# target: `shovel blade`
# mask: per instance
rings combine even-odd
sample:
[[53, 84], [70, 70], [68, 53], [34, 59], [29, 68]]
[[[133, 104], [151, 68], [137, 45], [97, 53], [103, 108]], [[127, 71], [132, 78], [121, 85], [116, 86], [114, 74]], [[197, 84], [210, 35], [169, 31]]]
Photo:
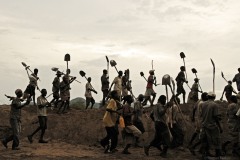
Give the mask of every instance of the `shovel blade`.
[[27, 67], [26, 63], [22, 62], [21, 62], [24, 67]]
[[197, 72], [198, 71], [194, 68], [192, 68], [192, 71], [195, 75]]
[[180, 56], [181, 58], [185, 58], [186, 57], [183, 51], [182, 53], [181, 51]]
[[70, 61], [70, 54], [66, 54], [64, 58], [64, 61]]
[[171, 79], [170, 75], [167, 74], [163, 76], [162, 81], [162, 85], [170, 85], [171, 83]]
[[118, 64], [113, 60], [111, 60], [110, 63], [111, 66], [114, 67]]
[[60, 70], [58, 68], [54, 67], [52, 67], [51, 70], [56, 72], [56, 71]]
[[79, 70], [79, 74], [83, 77], [85, 77], [86, 73], [85, 72], [81, 70], [80, 72]]

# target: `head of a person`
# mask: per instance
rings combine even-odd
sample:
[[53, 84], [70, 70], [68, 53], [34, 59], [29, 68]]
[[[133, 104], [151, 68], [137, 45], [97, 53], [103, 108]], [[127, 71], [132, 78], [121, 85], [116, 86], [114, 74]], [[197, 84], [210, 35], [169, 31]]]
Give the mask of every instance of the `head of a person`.
[[238, 72], [240, 73], [240, 68], [238, 68]]
[[70, 74], [71, 72], [70, 68], [69, 70], [68, 68], [66, 71], [66, 74]]
[[87, 80], [90, 84], [91, 81], [91, 77], [88, 77]]
[[230, 98], [230, 102], [233, 103], [237, 103], [238, 102], [237, 97], [238, 96], [232, 95]]
[[181, 66], [180, 69], [181, 71], [185, 71], [185, 67], [183, 66]]
[[128, 95], [124, 97], [124, 98], [128, 104], [131, 104], [133, 101], [133, 99], [131, 95]]
[[108, 72], [105, 68], [103, 71], [103, 75], [104, 73], [105, 75], [109, 73]]
[[208, 99], [208, 93], [207, 92], [203, 92], [201, 95], [201, 99], [204, 101], [207, 101]]
[[111, 91], [110, 96], [111, 94], [111, 98], [116, 99], [118, 99], [118, 94], [116, 90], [112, 90], [114, 91]]
[[69, 79], [68, 76], [64, 75], [66, 76], [62, 76], [64, 77], [62, 78], [65, 83], [68, 83]]
[[144, 95], [143, 94], [139, 94], [138, 99], [137, 97], [138, 101], [142, 102], [144, 99]]
[[123, 73], [122, 71], [119, 71], [118, 74], [119, 77], [122, 77]]
[[22, 97], [23, 93], [21, 89], [17, 89], [16, 88], [15, 93], [18, 98]]
[[199, 82], [199, 79], [198, 78], [194, 78], [194, 82], [197, 83]]
[[160, 103], [164, 105], [166, 104], [166, 96], [165, 95], [161, 95], [158, 100], [158, 103]]
[[56, 71], [58, 72], [56, 73], [57, 77], [61, 77], [62, 73], [60, 71]]
[[34, 74], [37, 75], [38, 73], [38, 69], [36, 67], [34, 70]]
[[208, 92], [208, 99], [211, 100], [215, 100], [216, 96], [217, 95], [213, 92]]
[[232, 85], [232, 81], [230, 79], [228, 82], [229, 85]]
[[42, 89], [41, 92], [41, 94], [44, 98], [47, 94], [47, 90], [46, 89]]
[[150, 75], [154, 75], [154, 71], [156, 70], [150, 70], [149, 73]]

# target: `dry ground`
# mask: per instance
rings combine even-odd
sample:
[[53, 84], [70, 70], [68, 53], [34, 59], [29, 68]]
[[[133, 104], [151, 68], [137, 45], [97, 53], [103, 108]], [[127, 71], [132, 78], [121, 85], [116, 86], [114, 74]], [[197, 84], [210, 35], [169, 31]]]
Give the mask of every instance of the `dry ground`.
[[[50, 142], [47, 144], [38, 144], [38, 135], [35, 136], [33, 144], [30, 144], [27, 140], [27, 135], [35, 130], [38, 124], [31, 124], [37, 121], [36, 110], [36, 106], [30, 106], [22, 109], [22, 131], [20, 141], [20, 146], [21, 150], [17, 151], [13, 151], [10, 149], [6, 149], [0, 144], [0, 160], [4, 159], [31, 159], [35, 160], [42, 159], [99, 159], [146, 159], [148, 160], [161, 159], [159, 155], [160, 153], [157, 149], [153, 148], [150, 149], [150, 156], [145, 156], [142, 148], [130, 148], [131, 155], [125, 155], [121, 154], [123, 147], [121, 136], [119, 134], [119, 139], [118, 152], [111, 154], [103, 154], [103, 148], [98, 144], [99, 140], [105, 136], [105, 131], [102, 125], [102, 118], [104, 114], [104, 109], [81, 110], [71, 109], [68, 113], [59, 115], [52, 111], [49, 112], [48, 121], [48, 129], [45, 136]], [[6, 105], [2, 105], [0, 111], [0, 138], [3, 138], [5, 134], [9, 131], [9, 120], [9, 111], [10, 107]], [[168, 158], [170, 160], [187, 160], [200, 159], [200, 155], [192, 156], [186, 147], [184, 150], [180, 149], [170, 150]], [[185, 133], [185, 137], [186, 145], [193, 130], [192, 124], [189, 117], [191, 110], [191, 106], [185, 105], [181, 106], [184, 116], [187, 121], [187, 125], [184, 125]], [[146, 145], [153, 138], [154, 130], [152, 121], [145, 116], [144, 117], [144, 124], [146, 131], [141, 140], [142, 145]], [[225, 116], [226, 104], [221, 104], [221, 112]], [[238, 159], [228, 155], [223, 159], [230, 160]], [[9, 143], [9, 148], [11, 148], [11, 144]], [[225, 136], [223, 133], [223, 140]], [[222, 121], [225, 122], [226, 118]]]

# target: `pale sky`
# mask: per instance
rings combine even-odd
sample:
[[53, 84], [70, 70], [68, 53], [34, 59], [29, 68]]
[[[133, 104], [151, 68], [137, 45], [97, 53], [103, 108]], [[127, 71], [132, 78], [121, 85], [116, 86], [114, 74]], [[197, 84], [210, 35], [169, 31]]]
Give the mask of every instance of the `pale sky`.
[[[98, 94], [93, 94], [96, 101], [100, 101], [102, 96], [100, 79], [102, 72], [106, 67], [105, 55], [117, 62], [117, 69], [122, 70], [130, 68], [133, 91], [136, 96], [145, 92], [146, 83], [139, 73], [143, 71], [147, 78], [151, 65], [151, 60], [154, 60], [154, 66], [158, 82], [161, 82], [163, 75], [169, 74], [175, 79], [180, 67], [183, 63], [178, 53], [184, 52], [186, 56], [186, 65], [190, 87], [195, 77], [191, 71], [192, 68], [197, 68], [199, 80], [204, 91], [212, 91], [212, 66], [210, 61], [211, 57], [216, 65], [216, 89], [218, 100], [226, 83], [219, 74], [223, 71], [227, 79], [231, 80], [237, 72], [239, 67], [240, 35], [240, 1], [234, 0], [123, 0], [43, 0], [39, 1], [27, 0], [0, 0], [0, 58], [1, 90], [0, 103], [9, 103], [4, 94], [14, 95], [15, 89], [20, 88], [24, 91], [28, 83], [28, 78], [25, 70], [21, 64], [22, 61], [29, 65], [31, 69], [38, 68], [41, 81], [38, 87], [47, 89], [51, 94], [52, 81], [56, 74], [50, 69], [57, 66], [62, 71], [66, 70], [66, 63], [63, 56], [68, 52], [71, 56], [69, 66], [73, 73], [82, 84], [72, 83], [71, 98], [84, 97], [86, 80], [79, 75], [79, 70], [84, 70], [92, 79], [92, 83]], [[159, 86], [155, 88], [158, 96], [165, 93], [165, 86]], [[117, 74], [114, 68], [110, 68], [110, 82]], [[185, 84], [185, 90], [189, 90]]]

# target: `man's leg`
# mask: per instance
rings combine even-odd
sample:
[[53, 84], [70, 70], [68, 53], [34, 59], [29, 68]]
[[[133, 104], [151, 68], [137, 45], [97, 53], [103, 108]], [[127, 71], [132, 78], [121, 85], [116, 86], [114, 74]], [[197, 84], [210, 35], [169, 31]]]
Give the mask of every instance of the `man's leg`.
[[95, 101], [93, 97], [91, 99], [92, 106], [91, 104], [91, 109], [92, 109], [95, 103]]
[[87, 109], [89, 105], [91, 100], [89, 100], [89, 97], [86, 97], [86, 108], [84, 109]]
[[18, 148], [17, 148], [19, 145], [19, 138], [20, 126], [20, 122], [16, 119], [10, 119], [10, 123], [13, 130], [13, 139], [12, 150], [18, 150]]
[[47, 128], [47, 117], [45, 116], [40, 116], [40, 120], [41, 118], [40, 123], [41, 133], [39, 141], [39, 143], [46, 143], [48, 142], [44, 140], [43, 137], [45, 133], [45, 131]]

